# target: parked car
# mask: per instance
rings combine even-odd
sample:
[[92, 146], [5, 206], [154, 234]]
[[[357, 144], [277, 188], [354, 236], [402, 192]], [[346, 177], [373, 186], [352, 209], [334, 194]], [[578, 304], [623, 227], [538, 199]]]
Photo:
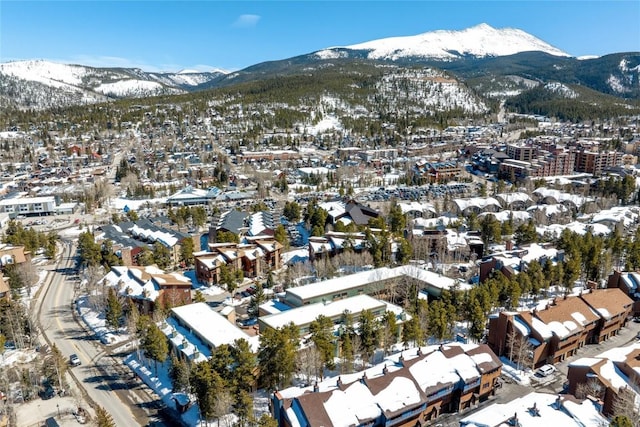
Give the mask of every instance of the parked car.
[[70, 357], [70, 365], [73, 366], [77, 366], [81, 365], [81, 362], [77, 354], [71, 354]]
[[547, 364], [541, 367], [537, 370], [536, 369], [536, 374], [541, 377], [546, 377], [553, 374], [556, 370], [556, 368], [552, 365]]
[[55, 397], [56, 393], [55, 389], [50, 385], [48, 385], [41, 391], [40, 396], [43, 400], [47, 400], [52, 398]]

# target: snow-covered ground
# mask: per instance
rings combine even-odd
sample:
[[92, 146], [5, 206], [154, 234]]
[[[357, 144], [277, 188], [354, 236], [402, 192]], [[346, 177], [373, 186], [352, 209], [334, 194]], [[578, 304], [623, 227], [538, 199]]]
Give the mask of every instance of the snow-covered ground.
[[134, 199], [117, 198], [111, 200], [110, 207], [113, 209], [122, 211], [126, 207], [132, 210], [140, 210], [140, 208], [146, 206], [147, 204], [151, 205], [162, 204], [166, 204], [166, 196], [165, 198], [145, 199], [134, 200]]
[[103, 344], [110, 345], [114, 345], [128, 340], [132, 337], [123, 331], [114, 332], [113, 330], [107, 327], [104, 312], [99, 313], [93, 309], [88, 295], [81, 295], [76, 301], [76, 307], [78, 314], [89, 328], [94, 332], [96, 336]]
[[510, 378], [516, 382], [522, 385], [530, 385], [532, 372], [531, 370], [522, 370], [515, 366], [510, 360], [505, 357], [500, 357], [503, 364], [502, 369], [502, 374]]

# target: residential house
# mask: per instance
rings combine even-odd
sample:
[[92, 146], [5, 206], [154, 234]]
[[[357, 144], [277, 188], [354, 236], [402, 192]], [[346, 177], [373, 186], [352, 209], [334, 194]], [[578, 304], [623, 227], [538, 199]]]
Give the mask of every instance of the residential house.
[[212, 350], [224, 344], [233, 344], [236, 340], [241, 339], [248, 341], [253, 351], [258, 351], [258, 337], [251, 337], [205, 303], [195, 303], [172, 308], [170, 315], [160, 328], [167, 337], [171, 345], [172, 352], [177, 356], [192, 363], [204, 362], [210, 358]]
[[158, 303], [165, 307], [170, 306], [174, 307], [191, 303], [191, 280], [180, 273], [166, 273], [154, 266], [139, 267], [131, 266], [112, 266], [108, 274], [101, 279], [101, 283], [105, 286], [114, 287], [118, 294], [137, 303], [141, 311], [145, 313], [152, 312]]
[[[292, 323], [296, 325], [301, 336], [309, 335], [310, 331], [310, 325], [321, 315], [329, 318], [336, 327], [342, 325], [345, 311], [351, 313], [353, 324], [358, 322], [363, 311], [369, 310], [376, 319], [381, 319], [388, 310], [395, 314], [398, 326], [411, 317], [401, 307], [378, 300], [368, 295], [358, 295], [349, 298], [332, 301], [320, 302], [299, 307], [291, 307], [284, 304], [279, 304], [272, 301], [263, 304], [260, 308], [261, 313], [266, 314], [258, 318], [258, 323], [261, 333], [268, 328], [277, 329]], [[396, 339], [400, 338], [399, 334]]]
[[599, 396], [594, 396], [603, 402], [602, 413], [608, 416], [612, 415], [615, 401], [627, 392], [630, 403], [636, 405], [636, 413], [640, 418], [640, 368], [640, 343], [635, 343], [624, 347], [614, 348], [594, 357], [582, 358], [570, 363], [568, 367], [568, 391], [572, 394], [576, 394], [580, 385], [588, 382], [588, 389], [594, 391], [600, 389]]
[[[488, 345], [500, 356], [504, 356], [519, 363], [536, 367], [549, 363], [556, 363], [576, 354], [584, 345], [599, 343], [616, 334], [625, 323], [631, 308], [631, 301], [620, 289], [602, 289], [591, 291], [582, 295], [555, 299], [543, 310], [534, 310], [530, 312], [501, 312], [489, 319]], [[528, 348], [525, 357], [514, 350], [514, 347], [523, 347], [523, 341]]]
[[254, 277], [266, 275], [269, 271], [281, 269], [281, 258], [283, 246], [278, 242], [268, 236], [257, 236], [244, 239], [247, 243], [210, 243], [207, 250], [194, 253], [196, 276], [200, 283], [215, 284], [220, 283], [221, 277], [221, 269], [226, 265], [232, 272], [242, 271], [245, 277]]
[[615, 271], [608, 277], [607, 288], [619, 288], [634, 301], [632, 311], [634, 316], [640, 316], [640, 272], [625, 272]]
[[374, 219], [379, 217], [380, 213], [374, 209], [359, 203], [354, 200], [351, 200], [346, 203], [342, 201], [336, 201], [320, 203], [318, 206], [328, 212], [328, 223], [335, 224], [340, 221], [347, 225], [352, 222], [358, 225], [367, 225], [370, 219]]
[[633, 300], [626, 295], [621, 289], [615, 288], [609, 289], [593, 290], [580, 296], [600, 317], [597, 331], [596, 342], [602, 342], [615, 335], [626, 323], [631, 314]]
[[476, 407], [478, 403], [494, 393], [501, 370], [502, 364], [486, 345], [463, 345], [453, 344], [410, 349], [386, 358], [384, 362], [362, 372], [327, 379], [304, 388], [294, 387], [273, 392], [271, 404], [272, 412], [279, 426], [299, 426], [320, 427], [345, 426], [390, 427], [423, 425], [435, 419], [443, 413], [460, 411]]
[[505, 403], [495, 403], [476, 411], [460, 420], [460, 427], [500, 427], [511, 426], [532, 427], [539, 426], [592, 427], [605, 426], [610, 423], [599, 412], [599, 405], [591, 399], [580, 400], [570, 395], [560, 395], [532, 392], [521, 397], [516, 398]]
[[122, 222], [117, 224], [101, 226], [96, 234], [96, 242], [102, 242], [106, 240], [110, 240], [115, 254], [122, 259], [123, 265], [138, 265], [138, 257], [144, 249], [152, 249], [155, 242], [159, 242], [169, 250], [170, 263], [173, 265], [179, 265], [182, 255], [182, 246], [186, 240], [192, 240], [193, 247], [197, 248], [200, 244], [197, 237], [173, 229], [160, 226], [147, 219], [141, 219], [134, 222]]

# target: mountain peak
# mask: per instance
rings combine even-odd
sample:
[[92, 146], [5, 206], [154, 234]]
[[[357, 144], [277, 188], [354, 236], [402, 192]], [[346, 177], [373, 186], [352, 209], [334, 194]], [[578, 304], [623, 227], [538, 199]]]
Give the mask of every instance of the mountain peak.
[[[369, 51], [366, 56], [371, 59], [381, 59], [394, 60], [411, 57], [429, 58], [439, 60], [449, 61], [468, 56], [481, 58], [488, 57], [505, 56], [528, 51], [540, 51], [556, 56], [567, 57], [571, 55], [519, 29], [509, 28], [496, 29], [485, 23], [481, 23], [472, 27], [461, 30], [439, 30], [412, 36], [392, 37], [365, 42], [344, 47], [344, 49]], [[318, 52], [318, 56], [325, 57], [331, 57], [328, 53], [331, 49]]]

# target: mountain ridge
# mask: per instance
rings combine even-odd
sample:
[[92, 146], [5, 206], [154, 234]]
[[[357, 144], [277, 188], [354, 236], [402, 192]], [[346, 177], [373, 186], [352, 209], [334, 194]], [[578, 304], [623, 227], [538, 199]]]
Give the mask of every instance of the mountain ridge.
[[565, 52], [520, 29], [510, 28], [496, 29], [487, 24], [483, 23], [472, 27], [461, 30], [438, 30], [411, 36], [389, 37], [346, 46], [341, 46], [323, 49], [315, 53], [324, 58], [331, 56], [330, 50], [339, 49], [357, 51], [361, 50], [368, 51], [367, 58], [395, 60], [405, 57], [419, 57], [436, 59], [445, 61], [467, 56], [477, 57], [498, 56], [505, 56], [528, 51], [538, 51], [548, 53], [555, 56], [572, 56]]
[[[519, 95], [533, 83], [537, 85], [556, 84], [582, 86], [600, 93], [626, 99], [640, 99], [640, 53], [617, 53], [594, 58], [576, 58], [521, 30], [511, 28], [495, 29], [485, 23], [463, 30], [452, 31], [442, 30], [417, 35], [380, 39], [343, 47], [333, 47], [280, 60], [266, 61], [232, 72], [217, 69], [207, 72], [185, 69], [175, 72], [147, 72], [141, 69], [113, 67], [102, 68], [37, 60], [15, 61], [0, 64], [0, 106], [39, 109], [102, 102], [118, 99], [182, 94], [210, 89], [230, 87], [237, 84], [296, 75], [311, 77], [330, 67], [360, 68], [372, 78], [379, 78], [385, 73], [372, 70], [420, 68], [445, 71], [463, 84], [468, 84], [478, 95], [488, 98], [507, 98]], [[436, 39], [429, 48], [435, 55], [419, 49]], [[529, 83], [521, 85], [517, 79], [524, 79]]]

